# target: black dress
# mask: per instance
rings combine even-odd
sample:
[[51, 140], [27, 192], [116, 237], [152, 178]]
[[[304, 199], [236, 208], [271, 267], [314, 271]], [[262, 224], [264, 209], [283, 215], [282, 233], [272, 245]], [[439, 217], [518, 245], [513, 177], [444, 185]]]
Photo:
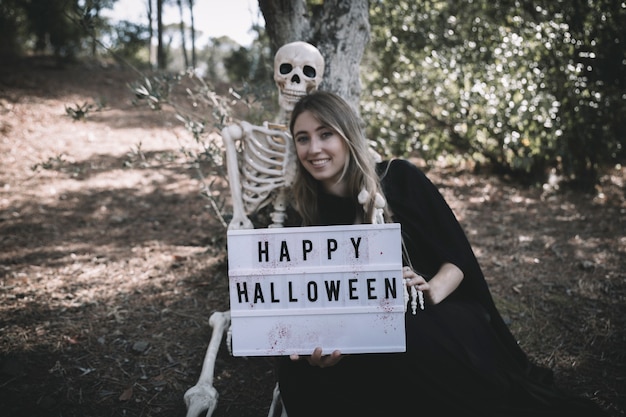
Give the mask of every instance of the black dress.
[[[335, 366], [323, 369], [311, 366], [304, 360], [294, 362], [287, 358], [279, 358], [278, 374], [281, 393], [289, 417], [314, 416], [472, 416], [480, 417], [565, 416], [593, 417], [606, 415], [593, 402], [563, 393], [553, 385], [551, 372], [533, 365], [518, 345], [496, 308], [479, 265], [463, 230], [443, 197], [422, 171], [408, 161], [396, 160], [379, 164], [378, 169], [387, 203], [393, 214], [393, 221], [401, 224], [403, 237], [413, 268], [425, 277], [432, 277], [444, 262], [453, 263], [463, 271], [464, 278], [459, 287], [445, 300], [413, 315], [409, 309], [405, 316], [407, 353], [347, 355]], [[354, 200], [320, 193], [318, 201], [321, 220], [320, 225], [353, 224], [358, 203]]]

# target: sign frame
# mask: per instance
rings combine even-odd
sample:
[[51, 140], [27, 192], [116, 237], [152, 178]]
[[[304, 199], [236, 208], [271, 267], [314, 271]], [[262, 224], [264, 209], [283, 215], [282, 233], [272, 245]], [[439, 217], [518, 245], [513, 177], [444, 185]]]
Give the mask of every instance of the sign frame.
[[406, 293], [402, 276], [401, 230], [398, 222], [377, 225], [367, 224], [339, 226], [320, 226], [232, 230], [228, 230], [228, 266], [231, 321], [231, 347], [233, 356], [276, 356], [293, 354], [308, 355], [320, 346], [325, 354], [339, 349], [343, 354], [404, 352], [406, 348], [404, 315], [406, 308]]

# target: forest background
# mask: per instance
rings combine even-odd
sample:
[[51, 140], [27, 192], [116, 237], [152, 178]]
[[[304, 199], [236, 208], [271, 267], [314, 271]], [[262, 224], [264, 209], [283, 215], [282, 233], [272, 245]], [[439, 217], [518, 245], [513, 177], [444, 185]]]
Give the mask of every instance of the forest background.
[[[2, 166], [1, 244], [2, 308], [0, 312], [1, 403], [19, 415], [126, 415], [182, 414], [182, 392], [196, 381], [208, 335], [207, 312], [227, 308], [223, 227], [230, 214], [219, 136], [220, 128], [241, 119], [257, 124], [273, 119], [278, 110], [272, 69], [274, 52], [289, 32], [275, 33], [283, 16], [275, 1], [259, 1], [266, 25], [251, 28], [258, 36], [248, 47], [220, 37], [198, 47], [192, 18], [167, 27], [161, 23], [163, 1], [146, 1], [146, 22], [111, 22], [101, 16], [116, 1], [4, 0], [0, 4], [0, 34]], [[360, 87], [353, 90], [369, 136], [382, 155], [410, 157], [436, 179], [469, 232], [499, 304], [514, 331], [536, 360], [557, 369], [557, 375], [576, 391], [593, 398], [618, 415], [624, 415], [624, 313], [626, 236], [624, 191], [626, 74], [626, 3], [612, 1], [320, 1], [296, 2], [315, 23], [306, 41], [323, 43], [335, 22], [326, 17], [356, 3], [367, 9], [367, 41], [356, 77]], [[226, 357], [221, 362], [222, 415], [258, 415], [266, 412], [273, 380], [270, 363], [253, 359], [242, 363]], [[93, 138], [103, 125], [116, 129], [106, 146]], [[170, 1], [187, 17], [194, 17], [194, 1]], [[154, 190], [143, 195], [127, 184]], [[90, 183], [100, 175], [108, 175], [106, 183]], [[88, 248], [76, 249], [76, 240], [89, 242]], [[136, 271], [136, 286], [124, 271]], [[50, 195], [49, 189], [67, 190]]]
[[[625, 128], [626, 60], [624, 28], [626, 8], [623, 2], [608, 0], [546, 1], [500, 0], [463, 2], [439, 1], [354, 2], [368, 7], [369, 40], [357, 77], [365, 94], [355, 93], [370, 135], [385, 154], [419, 153], [424, 159], [459, 158], [502, 175], [511, 175], [528, 183], [564, 182], [592, 190], [603, 168], [622, 163], [626, 154], [623, 144]], [[280, 45], [271, 44], [289, 33], [273, 34], [281, 17], [269, 19], [271, 24], [250, 28], [258, 32], [257, 40], [248, 47], [237, 46], [227, 39], [217, 39], [197, 51], [193, 0], [169, 2], [180, 9], [181, 23], [163, 26], [163, 0], [146, 2], [146, 23], [120, 22], [112, 26], [101, 11], [112, 8], [115, 0], [28, 0], [4, 0], [0, 6], [0, 55], [6, 59], [27, 52], [49, 52], [66, 61], [87, 55], [95, 58], [111, 54], [142, 69], [151, 62], [160, 70], [199, 68], [207, 79], [239, 86], [243, 83], [265, 92], [274, 89], [271, 74], [273, 53]], [[309, 1], [303, 9], [323, 27], [323, 11], [343, 2]], [[260, 1], [261, 11], [277, 16], [273, 1]], [[315, 27], [304, 41], [319, 42], [323, 32]]]

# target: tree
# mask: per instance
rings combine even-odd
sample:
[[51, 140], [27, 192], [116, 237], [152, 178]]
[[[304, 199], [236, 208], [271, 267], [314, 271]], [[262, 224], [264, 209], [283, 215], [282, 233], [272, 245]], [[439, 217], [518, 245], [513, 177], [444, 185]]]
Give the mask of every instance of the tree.
[[557, 144], [555, 157], [559, 169], [565, 176], [584, 188], [592, 188], [596, 183], [601, 167], [613, 163], [625, 163], [626, 151], [623, 138], [626, 133], [626, 121], [623, 116], [626, 111], [624, 96], [626, 92], [626, 34], [626, 5], [609, 0], [577, 1], [561, 1], [555, 3], [547, 2], [541, 8], [529, 9], [531, 18], [538, 20], [539, 13], [549, 18], [553, 25], [560, 29], [550, 33], [554, 40], [551, 51], [543, 51], [541, 58], [547, 75], [546, 79], [551, 91], [560, 103], [560, 110], [556, 121], [562, 131]]
[[86, 35], [73, 19], [72, 13], [79, 8], [77, 0], [32, 0], [22, 4], [26, 14], [29, 32], [35, 37], [35, 52], [45, 52], [48, 48], [52, 49], [54, 55], [58, 58], [73, 58], [79, 50], [82, 38]]
[[27, 19], [25, 12], [20, 5], [20, 0], [3, 0], [0, 4], [0, 60], [7, 60], [19, 56], [23, 50], [24, 44], [22, 40], [25, 36], [25, 23]]
[[280, 46], [293, 41], [306, 41], [316, 46], [325, 58], [325, 74], [321, 88], [338, 93], [351, 103], [355, 109], [359, 110], [361, 88], [360, 79], [360, 64], [366, 46], [369, 40], [369, 2], [365, 0], [326, 0], [321, 3], [317, 2], [269, 0], [259, 0], [259, 6], [265, 20], [265, 25], [274, 53]]
[[165, 48], [163, 36], [164, 35], [163, 14], [163, 10], [164, 0], [156, 0], [157, 10], [157, 65], [158, 69], [163, 70], [165, 69], [167, 64], [166, 59]]
[[188, 0], [188, 5], [190, 13], [191, 47], [191, 64], [194, 69], [197, 65], [196, 46], [196, 35], [195, 28], [194, 5], [194, 0]]
[[0, 4], [0, 54], [15, 58], [26, 52], [51, 53], [61, 60], [77, 58], [81, 53], [90, 52], [92, 56], [96, 55], [100, 37], [111, 29], [108, 23], [101, 15], [102, 10], [113, 7], [116, 0], [1, 0]]
[[185, 69], [189, 67], [189, 61], [187, 53], [186, 42], [186, 31], [185, 26], [183, 9], [182, 0], [177, 0], [177, 4], [179, 12], [180, 20], [180, 24], [179, 22], [180, 27], [181, 45], [181, 51], [183, 56]]
[[194, 14], [194, 0], [188, 0], [186, 3], [190, 16], [191, 53], [191, 62], [189, 59], [187, 52], [187, 30], [184, 15], [184, 8], [182, 0], [176, 0], [180, 18], [180, 24], [181, 50], [183, 57], [185, 69], [186, 68], [190, 67], [195, 68], [197, 64], [196, 47], [195, 19]]
[[148, 26], [149, 38], [147, 46], [148, 50], [148, 61], [152, 67], [154, 64], [152, 42], [154, 38], [153, 9], [153, 4], [152, 0], [146, 0], [146, 7], [148, 22]]
[[109, 29], [109, 26], [101, 16], [102, 10], [112, 8], [116, 0], [85, 0], [79, 3], [76, 9], [77, 15], [80, 14], [80, 19], [82, 24], [87, 30], [90, 37], [91, 51], [92, 58], [97, 55], [97, 47], [101, 38], [103, 33]]
[[111, 42], [108, 50], [113, 53], [116, 57], [124, 60], [131, 65], [141, 67], [146, 64], [145, 55], [141, 53], [146, 51], [146, 44], [150, 42], [149, 34], [145, 25], [138, 24], [126, 21], [122, 21], [111, 28], [109, 37]]

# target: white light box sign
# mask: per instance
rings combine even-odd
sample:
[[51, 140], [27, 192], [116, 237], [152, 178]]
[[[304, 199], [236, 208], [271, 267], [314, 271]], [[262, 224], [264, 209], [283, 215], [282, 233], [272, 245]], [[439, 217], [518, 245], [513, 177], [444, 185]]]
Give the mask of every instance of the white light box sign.
[[230, 302], [232, 325], [232, 350], [234, 356], [267, 356], [297, 354], [309, 355], [319, 346], [328, 354], [337, 349], [346, 354], [355, 353], [404, 352], [406, 347], [404, 314], [405, 306], [402, 271], [401, 238], [400, 224], [304, 227], [228, 230], [228, 258]]

